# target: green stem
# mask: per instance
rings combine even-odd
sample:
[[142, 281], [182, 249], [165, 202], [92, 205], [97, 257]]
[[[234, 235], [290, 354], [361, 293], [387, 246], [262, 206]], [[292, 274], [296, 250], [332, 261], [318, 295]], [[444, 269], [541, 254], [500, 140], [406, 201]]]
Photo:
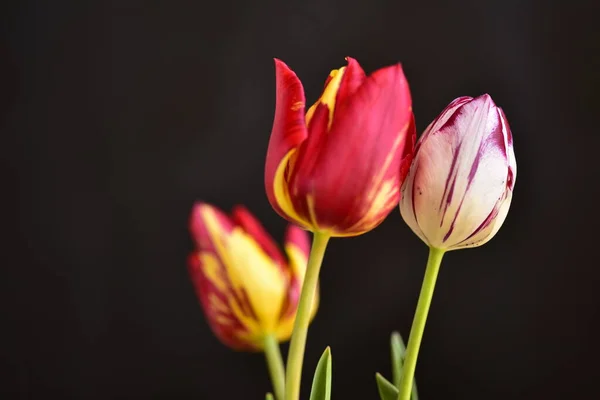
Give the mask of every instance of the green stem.
[[404, 362], [402, 376], [399, 388], [398, 400], [409, 400], [411, 396], [411, 392], [419, 350], [422, 339], [425, 326], [441, 262], [445, 251], [431, 247], [430, 250], [423, 282], [413, 322], [411, 329]]
[[285, 373], [283, 361], [278, 342], [274, 335], [267, 335], [264, 339], [264, 350], [273, 388], [275, 395], [275, 399], [280, 400], [284, 400]]
[[288, 355], [285, 387], [286, 393], [285, 400], [299, 400], [302, 369], [306, 341], [310, 319], [311, 310], [316, 290], [320, 270], [325, 252], [330, 236], [322, 233], [315, 232], [304, 280], [301, 291]]

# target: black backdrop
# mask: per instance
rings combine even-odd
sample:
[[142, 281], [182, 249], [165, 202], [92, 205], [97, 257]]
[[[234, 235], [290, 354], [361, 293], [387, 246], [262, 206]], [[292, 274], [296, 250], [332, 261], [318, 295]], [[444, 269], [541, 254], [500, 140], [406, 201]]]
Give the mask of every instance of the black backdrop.
[[[419, 132], [456, 96], [490, 93], [507, 114], [514, 133], [518, 170], [512, 209], [499, 235], [482, 248], [449, 253], [442, 268], [416, 374], [422, 399], [598, 399], [598, 282], [598, 144], [599, 36], [596, 2], [502, 1], [237, 1], [203, 2], [55, 0], [51, 2], [23, 1], [3, 5], [0, 68], [3, 240], [2, 285], [2, 399], [260, 399], [270, 387], [261, 354], [232, 353], [212, 336], [192, 291], [184, 262], [192, 246], [186, 229], [189, 210], [195, 200], [206, 200], [226, 209], [241, 201], [253, 210], [275, 237], [280, 238], [286, 223], [269, 207], [263, 187], [264, 160], [274, 109], [274, 56], [285, 60], [303, 79], [308, 99], [316, 99], [329, 69], [343, 65], [346, 54], [357, 58], [368, 72], [400, 60], [411, 85]], [[396, 328], [407, 338], [428, 252], [395, 211], [378, 229], [361, 237], [332, 240], [322, 273], [322, 305], [310, 330], [303, 393], [307, 399], [311, 373], [324, 346], [332, 345], [334, 361], [333, 398], [377, 398], [374, 372], [389, 374], [388, 335]]]

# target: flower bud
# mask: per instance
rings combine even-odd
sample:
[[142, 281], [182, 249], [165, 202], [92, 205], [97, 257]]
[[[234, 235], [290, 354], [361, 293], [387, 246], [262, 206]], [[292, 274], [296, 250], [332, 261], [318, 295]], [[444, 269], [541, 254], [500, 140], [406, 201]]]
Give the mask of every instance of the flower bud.
[[275, 211], [288, 220], [314, 232], [322, 232], [332, 236], [355, 236], [371, 230], [381, 223], [398, 203], [401, 183], [408, 170], [416, 136], [413, 119], [409, 87], [400, 64], [380, 69], [367, 77], [357, 61], [348, 57], [348, 65], [330, 73], [321, 97], [305, 114], [305, 97], [302, 84], [294, 72], [281, 61], [276, 60], [276, 111], [266, 159], [265, 182], [268, 198]]
[[[262, 350], [265, 335], [273, 335], [280, 341], [288, 340], [291, 335], [310, 248], [308, 233], [291, 224], [287, 229], [285, 242], [286, 260], [260, 224], [245, 208], [238, 206], [229, 217], [216, 208], [200, 202], [193, 209], [190, 221], [190, 229], [197, 248], [189, 257], [189, 272], [197, 295], [213, 332], [226, 345], [237, 350]], [[312, 305], [312, 318], [316, 312], [318, 299]]]
[[490, 240], [496, 233], [504, 221], [509, 209], [516, 177], [516, 164], [510, 127], [501, 108], [497, 107], [490, 96], [486, 94], [476, 98], [462, 97], [455, 99], [427, 128], [418, 141], [409, 174], [403, 184], [400, 210], [403, 218], [413, 231], [430, 247], [447, 250], [479, 246]]

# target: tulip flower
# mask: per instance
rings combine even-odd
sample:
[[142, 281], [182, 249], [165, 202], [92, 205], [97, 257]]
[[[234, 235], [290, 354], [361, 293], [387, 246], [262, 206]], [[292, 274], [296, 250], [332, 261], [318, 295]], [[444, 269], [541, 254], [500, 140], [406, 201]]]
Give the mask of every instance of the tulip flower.
[[308, 307], [311, 303], [327, 243], [330, 237], [356, 236], [369, 231], [378, 226], [398, 203], [401, 183], [407, 173], [413, 151], [416, 134], [409, 87], [400, 64], [382, 68], [367, 76], [355, 59], [347, 57], [347, 66], [331, 71], [319, 99], [306, 111], [305, 97], [302, 84], [294, 72], [282, 61], [275, 59], [276, 79], [276, 106], [273, 126], [267, 152], [265, 171], [265, 185], [268, 198], [275, 211], [289, 221], [315, 233], [304, 285], [301, 295], [287, 362], [286, 389], [286, 400], [299, 400], [301, 373], [308, 326]]
[[[285, 242], [286, 259], [260, 224], [244, 207], [237, 206], [229, 217], [215, 207], [202, 203], [194, 205], [190, 221], [190, 229], [197, 248], [189, 258], [189, 271], [195, 290], [211, 328], [222, 343], [236, 350], [265, 351], [273, 374], [274, 385], [281, 384], [275, 391], [278, 399], [282, 398], [284, 377], [283, 366], [277, 343], [290, 339], [296, 314], [300, 291], [304, 278], [310, 246], [307, 233], [292, 224], [287, 228]], [[310, 318], [314, 317], [317, 307], [318, 295], [316, 295], [311, 307]]]
[[400, 64], [380, 69], [367, 77], [357, 61], [349, 57], [347, 66], [332, 71], [326, 81], [322, 96], [305, 112], [305, 97], [302, 84], [296, 75], [285, 63], [276, 59], [276, 111], [266, 159], [265, 182], [268, 198], [275, 211], [288, 220], [314, 232], [325, 232], [330, 236], [355, 236], [373, 229], [397, 206], [400, 194], [400, 185], [407, 172], [414, 146], [415, 134], [409, 87]]
[[444, 253], [451, 250], [483, 245], [495, 235], [506, 218], [510, 205], [516, 177], [516, 164], [511, 131], [505, 115], [501, 108], [497, 107], [489, 95], [485, 94], [476, 98], [462, 97], [455, 99], [427, 128], [417, 144], [409, 174], [403, 184], [400, 205], [401, 216], [410, 227], [430, 248], [429, 257], [408, 343], [402, 376], [399, 388], [398, 400], [409, 400], [418, 353], [439, 270]]
[[511, 201], [516, 175], [516, 165], [510, 128], [502, 109], [496, 106], [488, 94], [476, 98], [462, 97], [456, 99], [429, 125], [418, 142], [414, 160], [409, 175], [402, 186], [403, 196], [400, 205], [401, 214], [412, 230], [428, 245], [439, 249], [450, 250], [483, 245], [494, 236], [506, 218]]

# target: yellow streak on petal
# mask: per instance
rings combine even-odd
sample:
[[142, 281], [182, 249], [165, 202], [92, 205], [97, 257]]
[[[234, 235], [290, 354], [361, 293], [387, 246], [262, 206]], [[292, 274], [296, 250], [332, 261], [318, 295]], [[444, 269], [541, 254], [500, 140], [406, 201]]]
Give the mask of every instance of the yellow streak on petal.
[[209, 211], [204, 213], [207, 228], [214, 239], [215, 246], [225, 268], [233, 289], [241, 296], [244, 291], [256, 315], [257, 320], [245, 315], [234, 299], [229, 299], [229, 305], [240, 320], [254, 332], [270, 333], [275, 331], [287, 289], [287, 281], [280, 268], [242, 228], [236, 227], [230, 232], [225, 232], [219, 228], [218, 219]]
[[312, 225], [315, 229], [320, 229], [317, 227], [319, 227], [316, 216], [315, 209], [315, 203], [314, 196], [311, 194], [307, 195], [306, 196], [306, 201], [309, 214], [309, 217], [311, 221]]
[[297, 213], [292, 203], [289, 191], [288, 183], [285, 176], [285, 170], [292, 157], [296, 151], [296, 149], [292, 149], [282, 159], [276, 171], [274, 179], [274, 190], [275, 200], [283, 212], [285, 214], [289, 217], [294, 220], [300, 225], [305, 227], [309, 227], [312, 225]]
[[227, 292], [227, 286], [225, 282], [219, 274], [220, 266], [215, 256], [211, 254], [205, 252], [200, 254], [201, 264], [203, 266], [203, 270], [206, 277], [220, 292], [225, 293]]
[[319, 102], [318, 100], [317, 102], [312, 105], [308, 110], [306, 114], [305, 119], [306, 126], [309, 126], [310, 121], [311, 121], [317, 106], [318, 106]]
[[[285, 247], [292, 273], [298, 281], [302, 283], [304, 279], [308, 260], [303, 252], [296, 246], [294, 244], [288, 243]], [[275, 335], [279, 341], [285, 341], [289, 339], [292, 333], [296, 314], [295, 314], [282, 318], [277, 328]], [[318, 287], [311, 308], [310, 320], [312, 320], [316, 314], [320, 300]]]
[[301, 282], [303, 282], [305, 276], [308, 260], [307, 256], [295, 245], [291, 243], [287, 243], [285, 246], [285, 250], [289, 260], [289, 265], [291, 269], [292, 274]]
[[332, 79], [328, 83], [319, 99], [308, 110], [305, 116], [307, 127], [313, 116], [315, 110], [319, 103], [326, 105], [329, 111], [328, 129], [330, 129], [332, 124], [336, 101], [336, 97], [340, 87], [342, 78], [345, 72], [346, 67], [342, 67], [339, 69], [332, 70], [329, 75]]
[[218, 315], [215, 317], [217, 324], [228, 326], [232, 324], [232, 321], [228, 318], [222, 315]]
[[330, 75], [332, 78], [325, 89], [321, 97], [320, 102], [328, 106], [329, 112], [329, 117], [328, 128], [329, 130], [333, 121], [333, 117], [335, 106], [337, 93], [339, 89], [346, 67], [343, 67], [338, 70], [331, 71]]
[[[370, 204], [363, 216], [347, 231], [354, 231], [361, 228], [360, 233], [353, 233], [350, 236], [368, 232], [379, 221], [381, 209], [382, 210], [394, 205], [390, 203], [397, 193], [399, 189], [399, 183], [392, 180], [383, 181], [385, 176], [403, 139], [404, 135], [398, 135], [377, 174], [374, 178], [368, 192], [365, 195], [366, 198], [365, 203]], [[405, 127], [400, 131], [403, 132], [408, 128], [408, 122]], [[342, 233], [341, 235], [336, 234], [336, 236], [346, 236]]]
[[[231, 288], [225, 285], [225, 282], [220, 278], [216, 281], [213, 279], [215, 275], [210, 276], [207, 272], [206, 277], [225, 295], [227, 304], [223, 303], [214, 293], [209, 294], [209, 300], [212, 307], [220, 313], [230, 313], [245, 326], [248, 331], [258, 335], [261, 330], [258, 322], [244, 312], [233, 296], [232, 290], [239, 294], [241, 292], [234, 287]], [[214, 221], [206, 217], [209, 215], [213, 216], [211, 212], [204, 212], [204, 217], [207, 223], [207, 227], [214, 242], [222, 262], [230, 279], [231, 277], [227, 268], [226, 253], [224, 259], [223, 252], [218, 249], [223, 247], [218, 229], [215, 232], [216, 218]], [[215, 255], [207, 253], [201, 254], [202, 264], [205, 271], [215, 271], [221, 267], [220, 262]], [[218, 285], [222, 284], [222, 290]]]
[[[210, 305], [213, 309], [219, 313], [228, 313], [230, 309], [217, 295], [213, 293], [209, 293], [208, 297], [209, 299]], [[222, 292], [225, 293], [226, 295], [226, 292]]]

